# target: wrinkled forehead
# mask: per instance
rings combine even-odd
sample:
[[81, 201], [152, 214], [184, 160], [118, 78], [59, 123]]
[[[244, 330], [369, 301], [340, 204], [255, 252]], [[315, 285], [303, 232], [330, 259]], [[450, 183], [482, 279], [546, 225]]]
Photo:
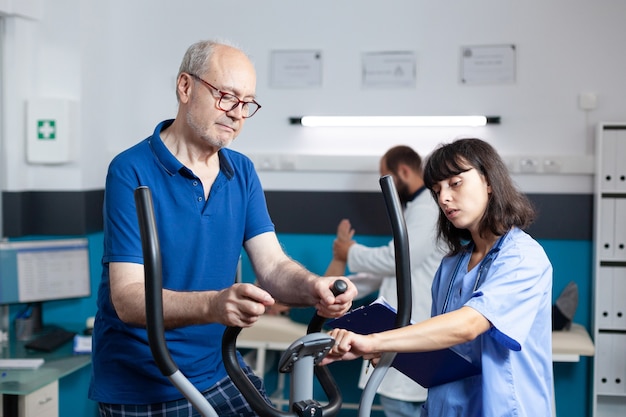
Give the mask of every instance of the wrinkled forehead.
[[252, 63], [246, 55], [241, 51], [234, 48], [226, 47], [219, 47], [211, 57], [210, 65], [206, 74], [207, 81], [214, 83], [220, 88], [244, 97], [255, 96], [256, 88], [256, 72]]

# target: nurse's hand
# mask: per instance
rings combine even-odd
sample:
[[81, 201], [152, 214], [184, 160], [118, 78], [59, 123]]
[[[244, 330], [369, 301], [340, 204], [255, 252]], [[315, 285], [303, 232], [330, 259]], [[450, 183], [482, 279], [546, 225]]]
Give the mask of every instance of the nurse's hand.
[[360, 335], [344, 329], [334, 329], [328, 334], [335, 339], [335, 344], [326, 357], [321, 361], [321, 365], [325, 365], [340, 360], [351, 360], [362, 357], [367, 360], [374, 360], [380, 357], [381, 352], [377, 352], [374, 347], [374, 338], [370, 335]]

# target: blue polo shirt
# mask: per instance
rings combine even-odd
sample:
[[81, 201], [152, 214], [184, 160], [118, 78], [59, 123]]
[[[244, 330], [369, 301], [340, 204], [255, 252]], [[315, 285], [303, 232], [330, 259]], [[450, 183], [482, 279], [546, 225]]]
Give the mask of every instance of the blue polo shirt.
[[[93, 337], [93, 367], [89, 396], [93, 400], [106, 403], [147, 404], [181, 398], [180, 394], [156, 367], [149, 348], [145, 329], [130, 326], [119, 320], [110, 301], [108, 262], [144, 263], [133, 192], [139, 186], [147, 186], [151, 190], [162, 256], [163, 288], [180, 291], [220, 290], [233, 284], [243, 243], [258, 234], [274, 231], [258, 176], [250, 159], [232, 149], [219, 150], [220, 169], [206, 201], [201, 180], [173, 156], [160, 139], [160, 131], [173, 122], [169, 120], [159, 124], [151, 136], [115, 157], [109, 167], [106, 182], [104, 208], [104, 241], [103, 270], [97, 299], [98, 309]], [[188, 326], [166, 331], [166, 337], [171, 356], [183, 374], [201, 391], [207, 389], [226, 376], [221, 357], [221, 339], [225, 326], [218, 324]]]

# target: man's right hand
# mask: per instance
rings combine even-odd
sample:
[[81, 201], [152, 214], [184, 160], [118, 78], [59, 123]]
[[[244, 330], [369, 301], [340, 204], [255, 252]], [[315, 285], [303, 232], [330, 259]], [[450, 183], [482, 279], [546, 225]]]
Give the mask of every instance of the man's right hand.
[[235, 284], [217, 293], [211, 302], [211, 315], [215, 320], [227, 326], [246, 327], [252, 326], [266, 310], [266, 308], [275, 304], [275, 300], [268, 292], [257, 286], [252, 284]]

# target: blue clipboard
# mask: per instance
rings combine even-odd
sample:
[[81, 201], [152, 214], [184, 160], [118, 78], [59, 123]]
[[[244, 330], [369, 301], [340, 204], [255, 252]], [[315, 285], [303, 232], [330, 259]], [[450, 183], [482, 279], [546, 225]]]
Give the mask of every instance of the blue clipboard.
[[[420, 352], [398, 353], [393, 361], [392, 366], [424, 387], [428, 388], [480, 374], [481, 368], [473, 364], [466, 358], [451, 348], [427, 352]], [[343, 316], [326, 322], [329, 327], [346, 329], [361, 334], [377, 333], [395, 328], [396, 311], [383, 297], [379, 298], [367, 306], [362, 306], [347, 313]]]

